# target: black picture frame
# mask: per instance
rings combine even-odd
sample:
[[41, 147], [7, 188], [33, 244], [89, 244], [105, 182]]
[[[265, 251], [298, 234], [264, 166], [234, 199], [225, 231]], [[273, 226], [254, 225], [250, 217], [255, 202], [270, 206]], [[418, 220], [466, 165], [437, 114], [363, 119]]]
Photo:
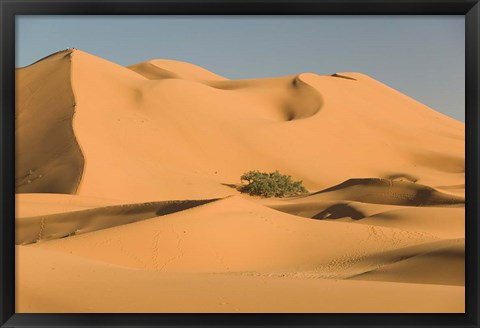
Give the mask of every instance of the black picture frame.
[[[1, 21], [1, 86], [0, 90], [1, 108], [0, 206], [1, 210], [0, 229], [0, 250], [1, 254], [0, 273], [0, 327], [132, 327], [241, 326], [257, 327], [262, 326], [343, 327], [367, 326], [424, 327], [479, 327], [479, 234], [478, 214], [480, 204], [478, 196], [479, 177], [478, 173], [479, 161], [479, 84], [480, 20], [480, 5], [477, 0], [285, 0], [245, 0], [241, 1], [211, 0], [88, 0], [84, 1], [50, 0], [0, 0]], [[14, 138], [15, 74], [15, 15], [58, 15], [112, 14], [119, 15], [183, 14], [262, 15], [272, 14], [281, 15], [297, 15], [334, 14], [349, 15], [372, 14], [445, 15], [465, 15], [466, 49], [466, 269], [466, 314], [460, 314], [15, 314], [15, 268], [14, 239], [15, 234], [14, 173], [15, 149]]]

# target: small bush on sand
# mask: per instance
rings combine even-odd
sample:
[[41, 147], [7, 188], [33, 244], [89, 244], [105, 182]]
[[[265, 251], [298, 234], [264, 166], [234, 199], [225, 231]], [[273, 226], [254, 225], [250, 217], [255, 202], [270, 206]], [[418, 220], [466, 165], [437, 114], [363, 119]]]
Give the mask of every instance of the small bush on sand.
[[291, 176], [281, 174], [277, 171], [270, 173], [265, 173], [257, 171], [249, 171], [242, 175], [240, 179], [243, 185], [240, 190], [242, 192], [248, 193], [252, 195], [267, 197], [288, 197], [306, 193], [309, 191], [302, 185], [302, 181], [292, 181]]

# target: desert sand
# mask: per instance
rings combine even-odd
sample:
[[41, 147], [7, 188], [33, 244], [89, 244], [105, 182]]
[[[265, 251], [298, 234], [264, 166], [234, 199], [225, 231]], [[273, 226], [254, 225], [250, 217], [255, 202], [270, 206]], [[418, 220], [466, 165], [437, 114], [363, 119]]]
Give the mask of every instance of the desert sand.
[[[328, 76], [305, 72], [295, 76], [233, 81], [195, 65], [171, 60], [153, 60], [124, 67], [74, 48], [53, 54], [17, 71], [16, 143], [16, 311], [26, 313], [61, 312], [192, 312], [393, 313], [434, 312], [462, 313], [465, 309], [465, 146], [465, 125], [434, 110], [364, 74], [343, 71]], [[303, 182], [309, 194], [286, 198], [257, 198], [240, 192], [241, 175], [250, 170], [269, 172], [277, 170]]]

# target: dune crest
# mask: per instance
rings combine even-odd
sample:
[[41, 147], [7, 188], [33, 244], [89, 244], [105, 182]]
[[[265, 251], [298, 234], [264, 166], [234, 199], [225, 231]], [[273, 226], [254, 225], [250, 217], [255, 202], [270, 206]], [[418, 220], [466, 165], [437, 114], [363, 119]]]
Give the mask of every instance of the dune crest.
[[[55, 53], [17, 71], [16, 146], [16, 176], [17, 312], [336, 312], [461, 312], [465, 310], [465, 124], [447, 117], [363, 73], [339, 72], [329, 75], [310, 73], [260, 79], [230, 80], [198, 66], [173, 60], [150, 60], [125, 67], [80, 50], [70, 49]], [[241, 175], [252, 170], [287, 173], [295, 181], [301, 180], [309, 193], [287, 198], [262, 198], [241, 193]]]
[[23, 245], [61, 238], [109, 228], [140, 221], [177, 212], [182, 211], [214, 201], [215, 200], [192, 200], [190, 201], [171, 201], [131, 204], [112, 205], [103, 207], [97, 207], [47, 215], [24, 217], [17, 217], [16, 222], [16, 244]]
[[414, 206], [461, 205], [465, 203], [465, 198], [444, 193], [427, 186], [407, 181], [399, 181], [377, 178], [357, 178], [355, 179], [350, 179], [335, 186], [323, 190], [316, 193], [316, 195], [321, 195], [326, 198], [333, 198], [372, 203], [397, 205]]
[[[330, 277], [345, 278], [371, 269], [381, 262], [368, 260], [373, 256], [378, 257], [377, 252], [381, 249], [383, 253], [389, 250], [400, 250], [406, 247], [436, 242], [440, 239], [427, 233], [413, 233], [399, 229], [373, 227], [365, 225], [357, 225], [353, 227], [348, 223], [311, 220], [279, 212], [259, 205], [251, 201], [235, 196], [212, 202], [183, 211], [179, 211], [162, 216], [64, 238], [33, 244], [32, 247], [71, 253], [80, 256], [99, 260], [122, 266], [165, 272], [260, 272], [274, 274], [278, 273], [294, 275], [304, 272], [322, 277]], [[392, 257], [385, 256], [382, 261], [388, 263], [407, 256], [393, 253]], [[115, 256], [116, 250], [120, 244], [123, 251]], [[343, 245], [339, 242], [346, 237], [350, 242]], [[351, 245], [357, 245], [357, 249], [353, 250]], [[97, 248], [101, 243], [102, 249]], [[251, 257], [253, 251], [256, 255]], [[322, 247], [317, 247], [321, 243]]]
[[171, 60], [161, 59], [157, 59], [128, 66], [128, 68], [144, 76], [149, 79], [155, 80], [169, 78], [174, 78], [190, 80], [202, 82], [209, 81], [226, 80], [226, 78], [211, 72], [201, 67], [189, 63]]
[[[18, 192], [56, 192], [139, 201], [165, 199], [188, 199], [225, 197], [233, 191], [224, 185], [237, 183], [241, 174], [252, 169], [267, 171], [279, 170], [304, 181], [309, 190], [318, 191], [354, 177], [383, 177], [393, 171], [416, 177], [418, 183], [426, 185], [460, 185], [464, 183], [464, 126], [441, 115], [362, 74], [354, 73], [336, 73], [356, 80], [306, 73], [291, 77], [235, 81], [211, 77], [212, 73], [190, 64], [172, 61], [150, 61], [126, 68], [76, 49], [63, 61], [71, 66], [71, 74], [63, 78], [71, 79], [70, 106], [75, 105], [75, 117], [71, 109], [67, 120], [58, 104], [50, 109], [52, 113], [42, 125], [56, 127], [45, 132], [32, 130], [27, 121], [17, 131], [22, 150], [17, 179]], [[44, 183], [36, 182], [37, 154], [21, 145], [41, 142], [45, 133], [64, 134], [54, 122], [61, 118], [66, 130], [70, 124], [75, 134], [68, 138], [60, 138], [77, 147], [61, 144], [62, 149], [70, 146], [69, 162], [76, 161], [74, 165], [57, 164], [70, 172], [72, 182], [49, 182], [41, 172]], [[25, 70], [45, 71], [45, 62], [57, 66], [56, 55], [19, 71], [20, 111], [27, 89], [32, 87], [21, 72]], [[135, 72], [157, 74], [157, 69], [163, 70], [159, 80]], [[436, 160], [428, 159], [430, 154], [443, 154]], [[33, 115], [33, 108], [21, 115]], [[43, 106], [40, 101], [34, 100], [38, 106]], [[49, 153], [49, 161], [56, 156]], [[169, 154], [165, 161], [163, 154]]]

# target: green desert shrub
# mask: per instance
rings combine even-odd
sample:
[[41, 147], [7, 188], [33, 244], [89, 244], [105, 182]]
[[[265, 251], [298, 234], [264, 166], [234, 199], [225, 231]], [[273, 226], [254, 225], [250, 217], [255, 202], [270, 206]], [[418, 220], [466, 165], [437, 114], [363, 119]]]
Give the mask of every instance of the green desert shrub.
[[267, 197], [288, 197], [306, 193], [309, 191], [302, 185], [302, 181], [293, 181], [289, 175], [283, 175], [277, 171], [269, 173], [265, 173], [257, 171], [249, 171], [242, 175], [241, 178], [242, 184], [245, 183], [240, 190], [251, 195]]

